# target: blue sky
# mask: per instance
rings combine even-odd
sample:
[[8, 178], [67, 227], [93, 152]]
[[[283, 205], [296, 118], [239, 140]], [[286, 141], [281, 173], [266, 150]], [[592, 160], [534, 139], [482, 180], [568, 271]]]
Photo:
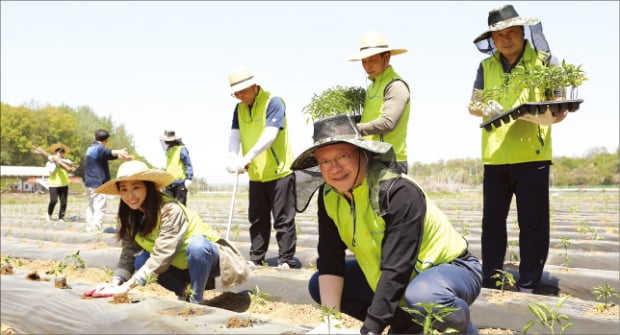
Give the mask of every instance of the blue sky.
[[269, 73], [261, 86], [285, 99], [294, 155], [298, 154], [311, 144], [312, 126], [301, 111], [314, 95], [336, 85], [366, 87], [368, 82], [360, 63], [344, 61], [356, 52], [362, 34], [369, 31], [383, 31], [392, 47], [409, 49], [408, 53], [392, 57], [391, 65], [408, 82], [412, 92], [408, 142], [409, 160], [430, 163], [449, 158], [480, 158], [480, 119], [469, 115], [466, 108], [478, 64], [485, 57], [474, 47], [473, 39], [487, 29], [488, 10], [509, 3], [513, 4], [521, 16], [541, 18], [552, 52], [561, 60], [582, 65], [590, 79], [580, 88], [581, 108], [553, 128], [554, 155], [582, 156], [593, 147], [604, 147], [612, 153], [619, 145], [619, 2], [542, 1], [532, 2], [461, 1], [405, 2], [282, 2], [144, 2], [104, 1], [31, 2], [1, 1], [1, 101], [13, 105], [31, 103], [91, 107], [98, 115], [111, 117], [118, 124], [123, 124], [134, 137], [136, 150], [156, 166], [163, 167], [165, 157], [157, 137], [166, 129], [173, 129], [182, 137], [188, 148], [198, 176], [212, 183], [230, 182], [234, 179], [224, 170], [231, 118], [236, 100], [224, 92], [227, 88], [227, 73], [236, 66], [247, 65], [257, 73]]

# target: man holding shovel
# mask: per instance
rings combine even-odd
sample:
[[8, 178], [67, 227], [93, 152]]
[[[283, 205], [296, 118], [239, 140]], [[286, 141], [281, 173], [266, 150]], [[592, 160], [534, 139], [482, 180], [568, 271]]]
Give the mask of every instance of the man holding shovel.
[[[272, 215], [274, 220], [273, 226], [275, 230], [279, 250], [277, 263], [279, 268], [289, 268], [297, 265], [293, 258], [296, 248], [296, 238], [294, 198], [294, 177], [290, 168], [293, 157], [288, 135], [288, 130], [284, 103], [282, 99], [271, 94], [257, 84], [257, 79], [248, 67], [239, 67], [230, 72], [228, 76], [231, 95], [239, 100], [234, 109], [228, 150], [229, 154], [228, 172], [239, 174], [248, 172], [249, 180], [249, 203], [248, 216], [250, 223], [250, 265], [263, 265], [269, 245]], [[242, 156], [238, 156], [240, 146]]]

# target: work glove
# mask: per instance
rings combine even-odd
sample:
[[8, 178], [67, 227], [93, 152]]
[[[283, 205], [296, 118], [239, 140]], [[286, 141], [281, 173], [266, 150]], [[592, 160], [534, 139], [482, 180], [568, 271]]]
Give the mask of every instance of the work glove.
[[125, 293], [129, 291], [130, 287], [129, 285], [130, 281], [127, 281], [121, 285], [117, 285], [106, 283], [97, 285], [96, 287], [88, 290], [84, 292], [84, 296], [91, 296], [95, 298], [104, 297], [110, 297], [114, 296], [118, 294]]
[[309, 331], [305, 334], [360, 334], [360, 331], [351, 329], [345, 328], [341, 321], [333, 317], [330, 318], [329, 323], [327, 317], [323, 317], [323, 321], [320, 325]]
[[187, 178], [184, 182], [185, 188], [188, 189], [189, 189], [190, 185], [191, 187], [192, 181], [193, 180], [188, 179]]
[[501, 104], [494, 100], [489, 100], [484, 107], [482, 112], [484, 116], [490, 117], [494, 117], [502, 113], [503, 112], [503, 108]]
[[227, 171], [230, 173], [243, 173], [246, 171], [246, 167], [248, 163], [243, 160], [243, 159], [236, 156], [232, 156], [230, 157], [229, 158], [229, 162], [227, 166]]

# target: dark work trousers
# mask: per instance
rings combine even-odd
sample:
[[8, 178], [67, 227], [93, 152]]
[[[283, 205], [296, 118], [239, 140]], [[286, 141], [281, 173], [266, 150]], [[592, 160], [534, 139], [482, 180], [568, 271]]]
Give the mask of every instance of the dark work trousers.
[[[422, 272], [413, 279], [407, 286], [404, 293], [404, 299], [408, 308], [418, 310], [422, 315], [426, 314], [424, 310], [415, 304], [423, 302], [436, 302], [446, 306], [459, 308], [458, 310], [444, 317], [443, 324], [436, 324], [435, 328], [442, 331], [449, 327], [458, 330], [458, 334], [479, 334], [470, 317], [469, 306], [474, 303], [480, 292], [481, 282], [481, 268], [479, 260], [470, 253], [462, 258], [458, 258], [451, 262], [434, 266]], [[341, 311], [361, 321], [365, 321], [369, 308], [373, 302], [374, 292], [370, 287], [356, 259], [349, 259], [345, 261], [344, 283], [341, 301]], [[412, 321], [415, 316], [398, 306], [390, 325], [390, 334], [422, 334], [422, 327]], [[318, 279], [319, 273], [315, 272], [309, 281], [308, 288], [310, 295], [314, 301], [320, 304], [320, 288]]]
[[491, 278], [497, 268], [502, 270], [507, 246], [507, 218], [514, 193], [516, 197], [517, 217], [519, 230], [519, 245], [520, 257], [518, 287], [536, 289], [540, 281], [548, 254], [550, 233], [549, 198], [549, 173], [551, 162], [547, 161], [541, 161], [507, 165], [484, 165], [483, 194], [483, 210], [481, 244], [482, 249], [483, 287], [495, 288], [496, 279]]
[[248, 216], [250, 224], [249, 230], [251, 239], [250, 260], [257, 264], [262, 264], [268, 251], [271, 229], [271, 218], [273, 214], [273, 227], [276, 232], [276, 238], [279, 249], [278, 258], [278, 264], [287, 263], [293, 268], [297, 262], [293, 259], [296, 249], [296, 241], [295, 212], [294, 203], [295, 199], [294, 190], [294, 174], [269, 182], [249, 181], [249, 205]]
[[175, 186], [170, 185], [165, 188], [165, 193], [176, 199], [184, 205], [186, 205], [186, 202], [188, 190], [186, 188], [184, 182], [182, 182]]
[[59, 219], [64, 219], [67, 206], [68, 190], [68, 186], [62, 186], [58, 187], [49, 187], [50, 200], [48, 205], [48, 209], [47, 213], [51, 216], [58, 201], [58, 198], [60, 198]]

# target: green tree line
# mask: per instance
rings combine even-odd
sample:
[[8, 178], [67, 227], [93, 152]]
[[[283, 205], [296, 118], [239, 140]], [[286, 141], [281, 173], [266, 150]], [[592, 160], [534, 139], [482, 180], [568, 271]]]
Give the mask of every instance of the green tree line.
[[[45, 157], [31, 152], [32, 146], [40, 146], [46, 150], [52, 144], [60, 142], [69, 146], [72, 150], [66, 157], [81, 165], [74, 175], [83, 177], [85, 169], [85, 152], [94, 139], [94, 131], [100, 128], [105, 129], [111, 134], [109, 148], [127, 148], [136, 158], [151, 164], [136, 152], [133, 138], [122, 124], [115, 124], [110, 117], [99, 117], [90, 107], [82, 106], [75, 108], [63, 105], [56, 107], [48, 105], [42, 107], [35, 104], [15, 106], [0, 102], [0, 128], [1, 132], [0, 151], [0, 165], [31, 166], [42, 166], [45, 162]], [[613, 153], [608, 153], [604, 147], [590, 149], [583, 157], [554, 157], [551, 173], [551, 185], [556, 186], [618, 186], [620, 182], [620, 166], [619, 155], [620, 147]], [[483, 168], [479, 159], [451, 159], [430, 163], [413, 162], [410, 168], [410, 174], [418, 180], [431, 181], [442, 184], [478, 185], [482, 183]], [[116, 175], [116, 170], [122, 161], [115, 160], [110, 163], [112, 176]]]
[[[94, 140], [94, 132], [98, 129], [105, 129], [111, 134], [108, 147], [113, 149], [126, 148], [137, 159], [147, 161], [136, 152], [133, 138], [126, 130], [122, 124], [116, 125], [110, 117], [99, 117], [90, 107], [82, 106], [75, 108], [63, 105], [57, 107], [48, 105], [39, 106], [35, 103], [14, 106], [4, 103], [0, 103], [0, 127], [1, 131], [0, 150], [0, 165], [25, 166], [43, 166], [46, 160], [42, 155], [32, 153], [31, 149], [35, 145], [47, 150], [49, 146], [56, 143], [62, 143], [71, 147], [71, 152], [65, 156], [80, 165], [74, 174], [83, 178], [85, 170], [85, 156], [87, 148]], [[111, 174], [116, 176], [116, 171], [122, 161], [113, 159], [110, 163]]]

